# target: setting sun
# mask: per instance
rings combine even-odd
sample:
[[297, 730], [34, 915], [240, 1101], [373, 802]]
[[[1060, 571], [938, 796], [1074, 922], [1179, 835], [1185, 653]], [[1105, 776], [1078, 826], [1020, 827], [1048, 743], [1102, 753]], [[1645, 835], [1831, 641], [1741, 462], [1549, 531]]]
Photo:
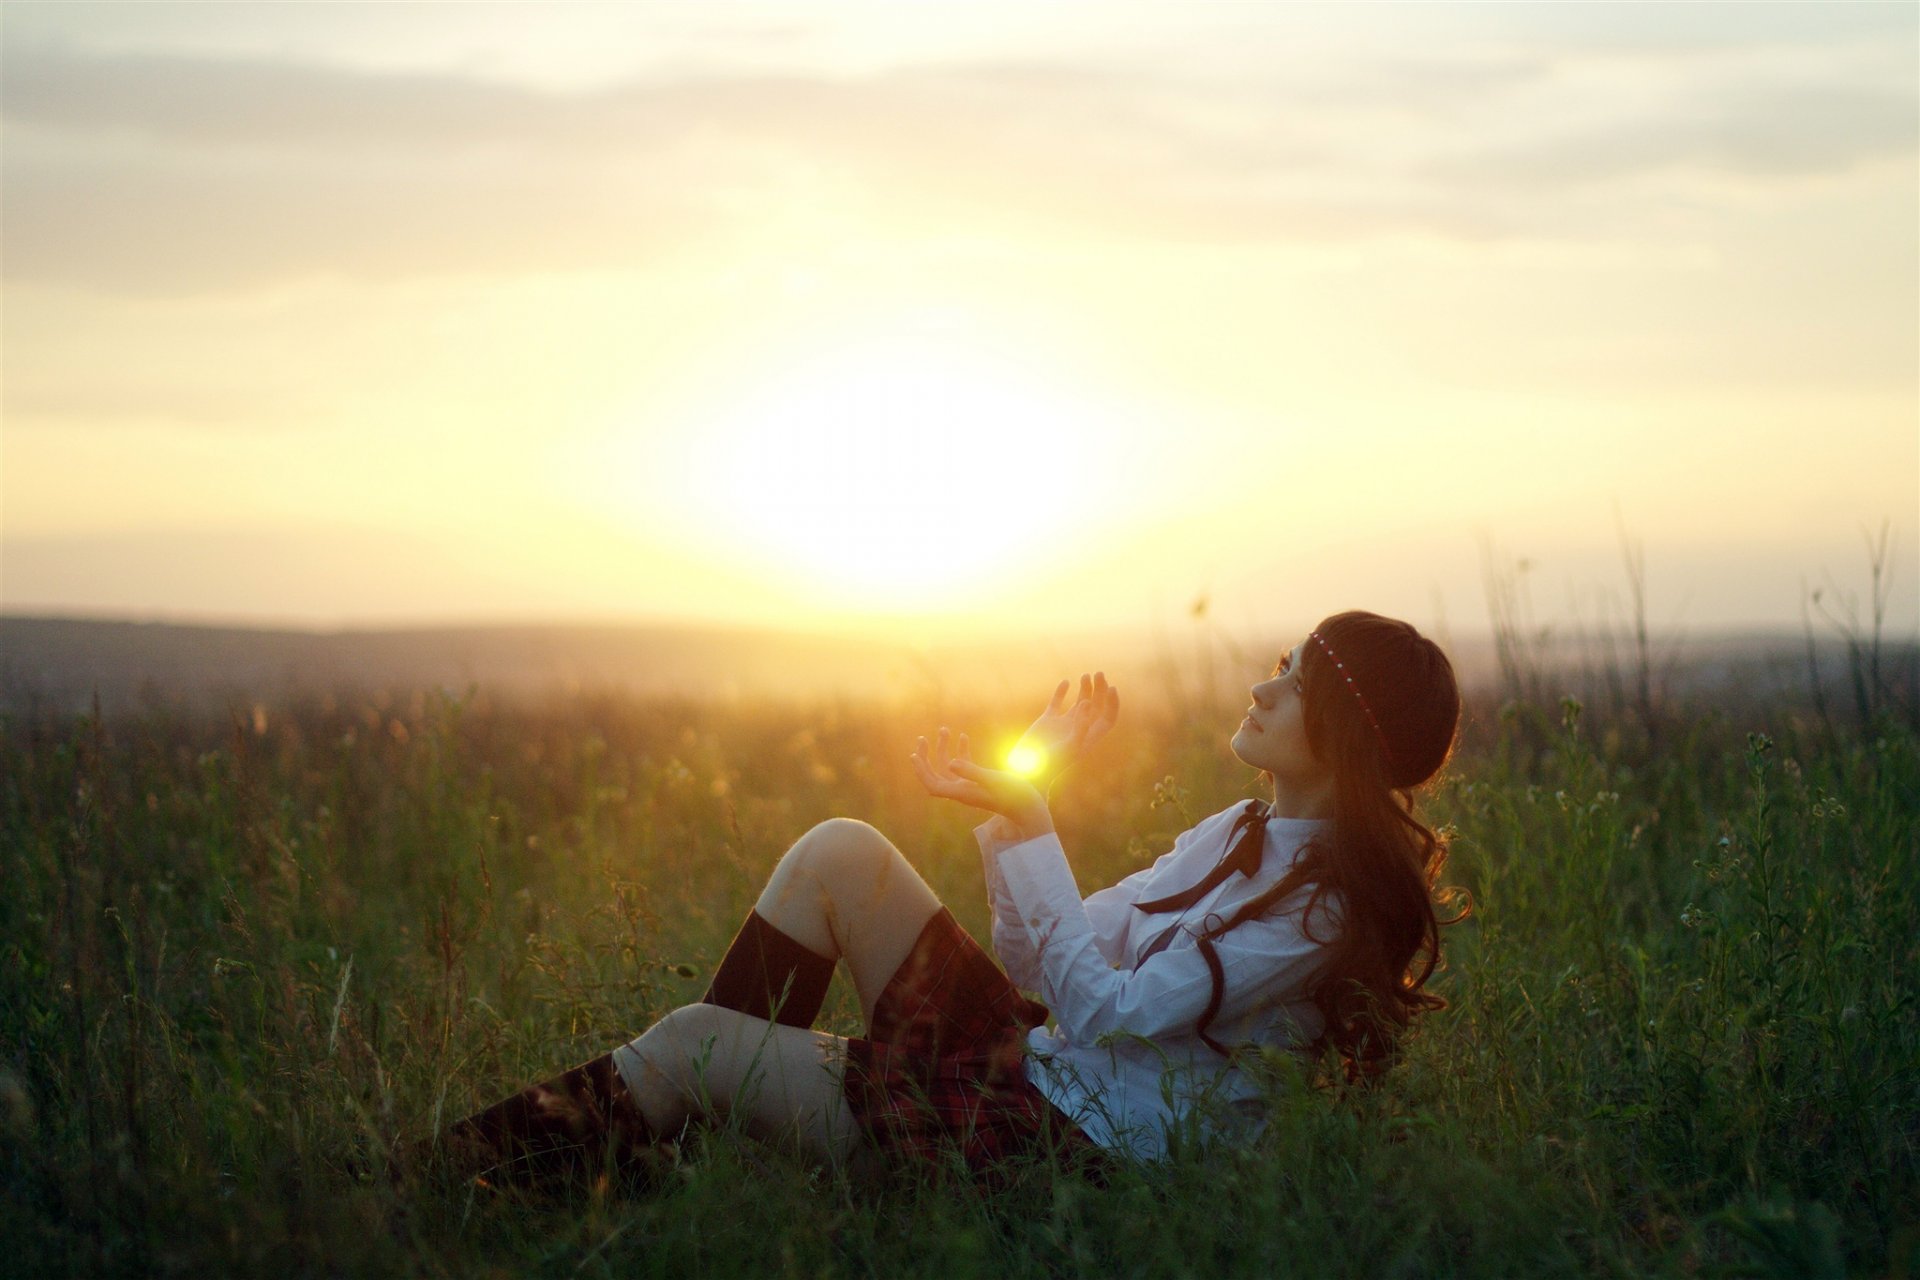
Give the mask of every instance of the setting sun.
[[1091, 411], [1001, 358], [936, 336], [889, 336], [848, 343], [799, 360], [764, 378], [701, 425], [690, 440], [683, 498], [702, 527], [734, 551], [786, 575], [798, 573], [843, 604], [909, 606], [1016, 573], [1023, 562], [1053, 555], [1089, 507], [1095, 486], [1100, 432]]
[[[1071, 6], [905, 6], [743, 5], [459, 6], [10, 5], [5, 12], [5, 395], [0, 486], [0, 612], [336, 626], [598, 619], [943, 639], [1179, 630], [1203, 596], [1206, 622], [1249, 636], [1289, 630], [1335, 600], [1483, 628], [1488, 550], [1537, 564], [1538, 594], [1591, 621], [1617, 592], [1621, 536], [1646, 545], [1650, 615], [1699, 627], [1801, 631], [1809, 589], [1860, 564], [1860, 529], [1888, 522], [1896, 566], [1916, 559], [1914, 6], [1909, 5], [1115, 6], [1111, 23]], [[1914, 628], [1911, 593], [1890, 600], [1889, 627]]]

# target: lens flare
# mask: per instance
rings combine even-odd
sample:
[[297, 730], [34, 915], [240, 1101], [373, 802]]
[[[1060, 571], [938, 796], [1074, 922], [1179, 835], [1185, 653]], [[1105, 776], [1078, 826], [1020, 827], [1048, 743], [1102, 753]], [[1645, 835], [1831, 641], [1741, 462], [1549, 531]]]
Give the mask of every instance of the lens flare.
[[1044, 751], [1031, 745], [1019, 744], [1010, 750], [1007, 757], [1008, 768], [1023, 776], [1031, 777], [1037, 775], [1045, 768], [1047, 756]]

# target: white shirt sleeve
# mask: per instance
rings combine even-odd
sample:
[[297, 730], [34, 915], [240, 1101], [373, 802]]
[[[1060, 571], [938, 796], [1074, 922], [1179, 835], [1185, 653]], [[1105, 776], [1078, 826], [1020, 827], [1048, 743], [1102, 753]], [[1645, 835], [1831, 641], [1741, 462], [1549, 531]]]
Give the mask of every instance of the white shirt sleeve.
[[1114, 885], [1090, 895], [1083, 903], [1103, 958], [1112, 966], [1124, 965], [1132, 953], [1132, 926], [1139, 913], [1134, 906], [1141, 896], [1144, 885], [1164, 861], [1173, 855], [1167, 854], [1150, 867], [1126, 877]]
[[973, 830], [981, 850], [992, 916], [992, 948], [1015, 986], [1025, 991], [1037, 991], [1041, 985], [1039, 963], [1026, 930], [1020, 926], [1018, 913], [998, 866], [998, 853], [1020, 842], [1015, 827], [1002, 816], [996, 815]]
[[[1172, 945], [1132, 970], [1115, 969], [1105, 955], [1056, 835], [1046, 835], [1000, 850], [995, 861], [1014, 921], [1006, 926], [1025, 933], [1025, 949], [1038, 963], [1037, 991], [1053, 1011], [1059, 1031], [1076, 1043], [1090, 1046], [1105, 1034], [1121, 1033], [1153, 1038], [1169, 1033], [1190, 1033], [1212, 997], [1213, 979], [1204, 958], [1195, 945]], [[1320, 957], [1321, 945], [1304, 936], [1294, 915], [1279, 913], [1248, 922], [1214, 943], [1225, 977], [1222, 1003], [1215, 1020], [1224, 1027], [1256, 1004], [1306, 981]], [[996, 910], [996, 945], [1002, 927]]]
[[[998, 854], [1022, 841], [1016, 829], [1006, 818], [996, 815], [973, 830], [981, 850], [994, 926], [992, 947], [1016, 985], [1031, 992], [1039, 989], [1038, 958], [998, 866]], [[1153, 864], [1086, 898], [1085, 906], [1098, 947], [1109, 965], [1125, 965], [1132, 954], [1131, 927], [1143, 886], [1154, 873], [1183, 850], [1207, 824], [1202, 824], [1177, 836], [1174, 849], [1158, 858]]]

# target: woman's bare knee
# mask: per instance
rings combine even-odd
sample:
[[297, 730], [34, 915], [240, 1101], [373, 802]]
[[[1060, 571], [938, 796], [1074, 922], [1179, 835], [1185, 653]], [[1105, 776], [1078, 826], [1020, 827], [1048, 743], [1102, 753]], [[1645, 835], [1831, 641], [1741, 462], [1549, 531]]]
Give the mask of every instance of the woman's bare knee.
[[939, 899], [890, 841], [872, 825], [850, 818], [834, 818], [812, 827], [782, 858], [755, 908], [767, 921], [811, 951], [847, 963], [866, 1014], [871, 1017], [878, 997], [928, 920], [940, 907]]
[[703, 1061], [726, 1030], [723, 1015], [744, 1016], [712, 1005], [696, 1004], [673, 1009], [614, 1055], [616, 1066], [650, 1124], [659, 1132], [676, 1131], [691, 1115], [706, 1113], [712, 1106], [703, 1089]]
[[896, 847], [876, 828], [866, 822], [850, 818], [833, 818], [816, 825], [804, 838], [809, 848], [809, 869], [814, 877], [833, 888], [850, 885], [859, 886], [890, 879], [896, 869], [913, 874]]
[[765, 1136], [791, 1131], [820, 1157], [842, 1158], [858, 1145], [857, 1127], [843, 1107], [838, 1084], [845, 1051], [838, 1038], [773, 1023], [718, 1006], [702, 1004], [676, 1008], [616, 1055], [616, 1063], [650, 1122], [661, 1132], [679, 1128], [690, 1117], [740, 1117], [752, 1132]]
[[697, 1003], [677, 1007], [659, 1019], [647, 1033], [679, 1057], [697, 1053], [706, 1045], [732, 1029], [732, 1022], [747, 1015], [716, 1005]]
[[872, 825], [850, 818], [832, 818], [815, 825], [790, 847], [774, 870], [755, 907], [763, 917], [815, 953], [838, 959], [843, 951], [839, 921], [847, 909], [847, 888], [894, 879], [889, 869], [894, 862], [906, 868], [897, 850]]
[[799, 868], [815, 876], [837, 875], [849, 870], [857, 870], [899, 856], [897, 850], [877, 828], [861, 820], [847, 817], [834, 817], [818, 823], [807, 831], [791, 848], [783, 861], [797, 860]]

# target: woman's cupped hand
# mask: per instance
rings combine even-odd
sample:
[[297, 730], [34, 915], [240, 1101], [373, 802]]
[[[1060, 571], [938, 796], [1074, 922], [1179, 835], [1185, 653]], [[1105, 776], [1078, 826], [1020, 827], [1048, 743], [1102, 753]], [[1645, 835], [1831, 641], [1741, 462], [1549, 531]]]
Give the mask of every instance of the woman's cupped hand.
[[931, 745], [925, 736], [918, 738], [910, 760], [928, 794], [953, 800], [1000, 815], [1015, 826], [1021, 838], [1031, 838], [1053, 831], [1053, 824], [1044, 797], [1029, 779], [1014, 771], [984, 767], [971, 759], [968, 738], [962, 733], [955, 738], [947, 727], [942, 727]]
[[1056, 777], [1103, 737], [1116, 723], [1119, 712], [1118, 688], [1108, 683], [1104, 673], [1081, 674], [1077, 698], [1071, 707], [1065, 705], [1071, 682], [1062, 679], [1039, 718], [1030, 726], [1013, 750], [1014, 760], [1021, 762], [1021, 771], [1045, 784]]

